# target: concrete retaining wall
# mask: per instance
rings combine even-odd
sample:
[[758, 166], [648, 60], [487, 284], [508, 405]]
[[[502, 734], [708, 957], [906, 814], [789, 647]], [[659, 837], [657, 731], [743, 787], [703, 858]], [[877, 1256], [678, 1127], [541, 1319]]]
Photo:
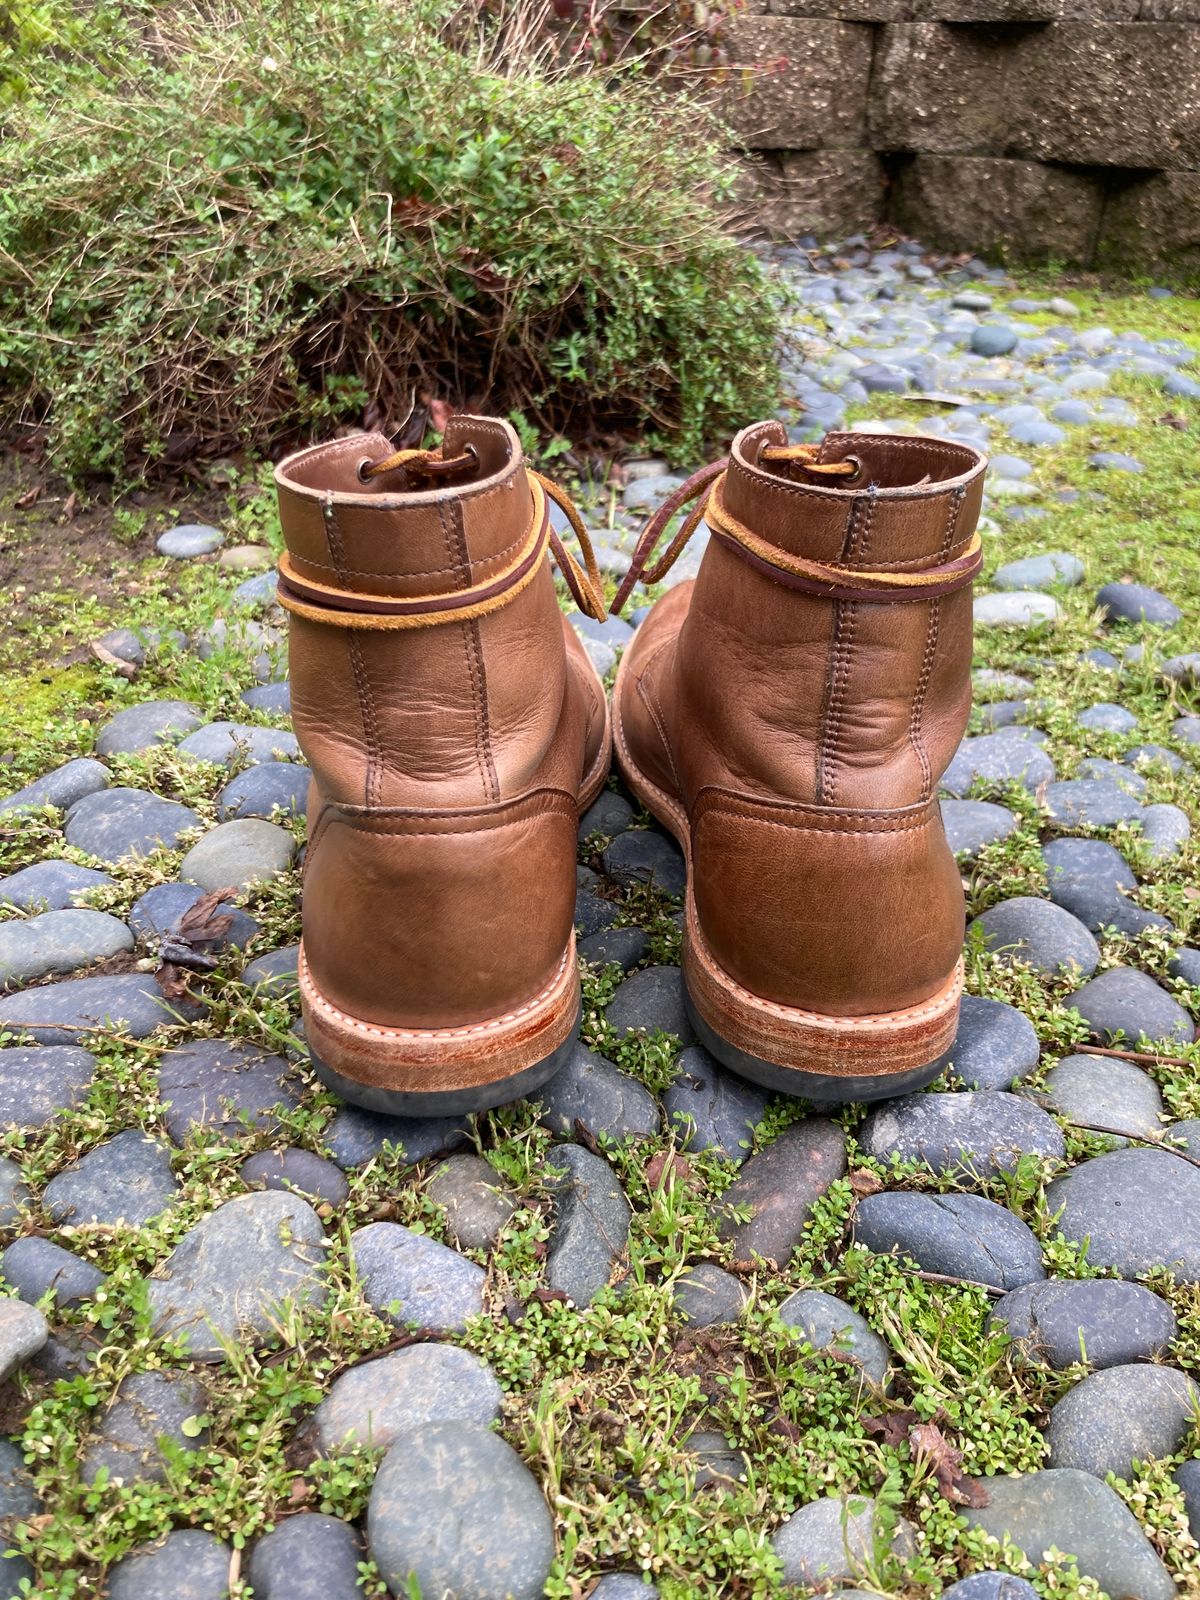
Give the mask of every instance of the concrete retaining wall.
[[781, 234], [834, 234], [888, 219], [938, 248], [998, 250], [1014, 257], [1200, 275], [1200, 0], [754, 0], [729, 29], [730, 76], [722, 106], [747, 155], [746, 195], [765, 227]]

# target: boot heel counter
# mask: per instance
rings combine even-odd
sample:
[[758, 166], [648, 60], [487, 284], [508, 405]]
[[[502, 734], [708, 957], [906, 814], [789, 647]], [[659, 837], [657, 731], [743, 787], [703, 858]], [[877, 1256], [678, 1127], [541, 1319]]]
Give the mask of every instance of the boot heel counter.
[[693, 818], [693, 890], [701, 933], [714, 958], [743, 988], [773, 1002], [835, 1015], [868, 1015], [905, 1009], [939, 991], [959, 959], [963, 935], [964, 903], [960, 877], [944, 833], [936, 801], [892, 811], [855, 811], [709, 795], [702, 798]]
[[417, 1029], [465, 1026], [497, 1016], [525, 1003], [556, 972], [571, 941], [577, 816], [567, 796], [551, 792], [485, 811], [441, 812], [422, 817], [385, 810], [326, 805], [315, 822], [304, 880], [304, 939], [306, 959], [315, 984], [334, 1005], [366, 1022]]

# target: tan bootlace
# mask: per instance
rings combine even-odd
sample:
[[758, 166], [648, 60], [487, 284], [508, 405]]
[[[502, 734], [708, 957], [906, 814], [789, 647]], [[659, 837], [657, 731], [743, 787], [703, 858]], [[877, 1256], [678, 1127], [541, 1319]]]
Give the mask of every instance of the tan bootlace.
[[[398, 598], [336, 588], [300, 575], [286, 552], [279, 560], [279, 599], [286, 609], [315, 621], [353, 629], [386, 630], [426, 627], [454, 621], [468, 621], [490, 613], [509, 602], [536, 577], [547, 545], [581, 612], [599, 622], [607, 619], [602, 580], [585, 524], [567, 493], [536, 471], [526, 466], [534, 508], [527, 534], [515, 559], [483, 583], [451, 593]], [[412, 475], [443, 481], [477, 466], [477, 454], [470, 445], [461, 455], [447, 459], [440, 450], [400, 450], [359, 468], [364, 482], [400, 468]], [[581, 567], [551, 525], [546, 506], [547, 497], [561, 508], [578, 540], [585, 565]]]
[[[728, 457], [694, 472], [653, 514], [639, 539], [629, 567], [610, 608], [617, 615], [639, 581], [654, 585], [666, 576], [703, 520], [717, 538], [777, 583], [824, 597], [858, 599], [883, 603], [927, 599], [971, 583], [982, 565], [982, 542], [976, 532], [961, 557], [916, 572], [881, 569], [864, 570], [797, 557], [767, 542], [733, 516], [724, 504], [723, 487], [728, 464]], [[854, 477], [861, 468], [855, 458], [825, 463], [814, 459], [821, 447], [815, 444], [764, 447], [760, 461], [788, 463], [820, 478]], [[670, 544], [654, 564], [650, 563], [662, 534], [674, 515], [692, 500], [694, 504]]]

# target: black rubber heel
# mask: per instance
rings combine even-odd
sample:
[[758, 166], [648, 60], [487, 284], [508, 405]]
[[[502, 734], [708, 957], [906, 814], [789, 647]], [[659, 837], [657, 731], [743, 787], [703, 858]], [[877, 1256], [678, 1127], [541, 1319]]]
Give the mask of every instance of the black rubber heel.
[[725, 1040], [712, 1029], [695, 1007], [685, 985], [685, 1007], [699, 1040], [712, 1056], [736, 1074], [771, 1090], [807, 1100], [820, 1110], [845, 1104], [887, 1100], [925, 1087], [940, 1074], [952, 1054], [947, 1051], [931, 1063], [902, 1073], [847, 1076], [807, 1072], [774, 1064], [747, 1053]]

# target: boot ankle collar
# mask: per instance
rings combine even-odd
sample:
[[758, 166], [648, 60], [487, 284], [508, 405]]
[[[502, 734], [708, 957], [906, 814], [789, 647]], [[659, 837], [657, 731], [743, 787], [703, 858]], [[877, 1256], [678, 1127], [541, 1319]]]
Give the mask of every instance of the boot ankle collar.
[[724, 503], [733, 518], [784, 554], [865, 573], [915, 571], [962, 559], [971, 543], [981, 504], [986, 457], [973, 447], [937, 439], [877, 434], [842, 433], [828, 435], [816, 457], [821, 464], [853, 458], [860, 464], [855, 478], [814, 482], [798, 469], [769, 470], [760, 460], [764, 448], [786, 440], [784, 426], [775, 420], [746, 429], [735, 439], [723, 488]]
[[275, 476], [284, 541], [294, 574], [305, 583], [404, 601], [475, 588], [505, 574], [526, 543], [535, 503], [518, 439], [506, 424], [490, 419], [456, 418], [447, 426], [444, 452], [452, 458], [473, 447], [480, 461], [475, 475], [466, 482], [448, 483], [429, 478], [417, 489], [402, 469], [363, 482], [359, 469], [392, 454], [391, 442], [381, 433], [353, 435], [295, 453], [277, 466]]
[[922, 501], [936, 498], [966, 487], [986, 470], [987, 456], [970, 445], [931, 437], [859, 432], [831, 432], [824, 437], [814, 460], [821, 465], [850, 460], [857, 468], [853, 476], [815, 482], [800, 471], [792, 478], [786, 468], [768, 469], [760, 461], [765, 449], [787, 442], [783, 424], [774, 420], [747, 427], [736, 436], [731, 451], [731, 464], [771, 489], [799, 487], [812, 494], [836, 496], [839, 500], [869, 492], [881, 499]]

